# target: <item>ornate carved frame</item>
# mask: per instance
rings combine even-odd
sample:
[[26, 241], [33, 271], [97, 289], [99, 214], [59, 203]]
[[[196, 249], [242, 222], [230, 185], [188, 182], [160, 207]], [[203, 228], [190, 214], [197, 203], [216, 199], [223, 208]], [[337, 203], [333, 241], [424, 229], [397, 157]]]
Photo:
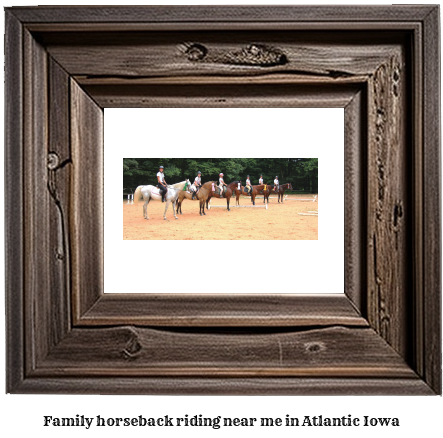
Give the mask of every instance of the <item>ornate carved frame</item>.
[[[441, 394], [440, 225], [440, 135], [439, 6], [309, 7], [65, 7], [7, 8], [6, 13], [6, 203], [7, 392], [40, 393], [378, 394]], [[103, 294], [102, 133], [103, 107], [163, 107], [167, 106], [242, 107], [341, 107], [345, 109], [345, 255], [345, 295], [240, 295], [212, 296]]]

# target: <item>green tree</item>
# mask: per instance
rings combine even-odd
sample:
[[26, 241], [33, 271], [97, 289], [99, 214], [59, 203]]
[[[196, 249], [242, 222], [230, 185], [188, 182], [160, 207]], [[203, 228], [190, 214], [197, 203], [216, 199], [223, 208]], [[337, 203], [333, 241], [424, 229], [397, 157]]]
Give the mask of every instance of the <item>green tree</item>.
[[164, 166], [166, 179], [170, 184], [182, 181], [188, 178], [192, 181], [200, 169], [203, 181], [218, 180], [219, 173], [224, 172], [226, 182], [238, 180], [245, 182], [246, 175], [250, 175], [253, 184], [258, 184], [259, 175], [263, 175], [265, 183], [271, 184], [277, 174], [281, 183], [291, 183], [296, 191], [315, 193], [318, 191], [318, 158], [312, 158], [208, 158], [124, 158], [123, 163], [123, 174], [124, 188], [128, 191], [134, 191], [138, 185], [157, 185], [156, 175], [160, 164]]

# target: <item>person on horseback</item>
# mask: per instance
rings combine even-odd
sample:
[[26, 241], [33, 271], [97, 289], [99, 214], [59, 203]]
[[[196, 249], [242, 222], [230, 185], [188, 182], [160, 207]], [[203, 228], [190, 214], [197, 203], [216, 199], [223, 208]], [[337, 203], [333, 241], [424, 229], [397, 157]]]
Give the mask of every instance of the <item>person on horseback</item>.
[[224, 197], [223, 188], [225, 186], [227, 186], [223, 179], [224, 174], [222, 173], [220, 173], [219, 176], [219, 183], [220, 193], [220, 197]]
[[247, 175], [246, 184], [246, 188], [248, 192], [248, 193], [246, 194], [251, 195], [252, 191], [252, 186], [250, 181], [250, 177], [251, 176]]
[[196, 177], [192, 186], [191, 185], [192, 192], [193, 190], [192, 200], [194, 200], [197, 194], [199, 189], [201, 186], [201, 173], [202, 172], [198, 171], [197, 177]]
[[167, 187], [166, 182], [163, 171], [164, 167], [162, 166], [159, 167], [159, 171], [157, 174], [157, 178], [158, 182], [157, 186], [159, 189], [161, 193], [162, 198], [162, 202], [165, 202], [165, 196], [167, 191]]
[[268, 190], [268, 185], [264, 185], [263, 175], [261, 173], [259, 180], [259, 185], [263, 185], [265, 186], [261, 192], [262, 193], [264, 193], [265, 189]]
[[274, 191], [277, 192], [278, 192], [279, 188], [279, 183], [278, 176], [276, 176], [274, 182]]

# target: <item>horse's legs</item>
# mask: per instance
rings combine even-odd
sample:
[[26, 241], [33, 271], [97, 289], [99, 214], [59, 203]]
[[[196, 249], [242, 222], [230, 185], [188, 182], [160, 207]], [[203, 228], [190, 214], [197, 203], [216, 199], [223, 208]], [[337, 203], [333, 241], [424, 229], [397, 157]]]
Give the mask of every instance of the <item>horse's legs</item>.
[[[170, 202], [171, 204], [171, 199], [166, 199], [166, 204], [164, 214], [164, 220], [167, 220], [166, 215], [166, 213], [168, 209]], [[177, 217], [175, 211], [175, 205], [174, 206], [173, 213], [175, 218], [177, 219]], [[175, 204], [175, 200], [174, 203]]]
[[186, 198], [187, 200], [186, 196], [182, 198], [179, 204], [180, 213], [181, 215], [183, 214], [182, 211], [182, 204]]
[[178, 218], [176, 215], [175, 209], [176, 207], [177, 199], [175, 199], [171, 202], [173, 202], [173, 211], [175, 219], [179, 219]]
[[205, 202], [204, 200], [200, 200], [200, 215], [201, 217], [204, 213], [204, 206]]
[[[166, 204], [164, 214], [164, 220], [167, 220], [166, 215], [166, 213], [168, 209], [169, 205], [171, 201], [166, 199]], [[174, 212], [174, 217], [175, 215], [175, 210]]]
[[146, 203], [145, 205], [146, 213], [146, 219], [149, 220], [147, 209], [147, 208], [149, 204], [152, 199], [150, 198], [149, 198]]
[[179, 210], [181, 215], [182, 213], [181, 205], [183, 201], [183, 197], [181, 201], [177, 199], [176, 204], [176, 211], [178, 215], [179, 212]]
[[227, 198], [227, 210], [230, 211], [229, 205], [230, 203], [230, 198], [231, 197]]
[[255, 195], [253, 194], [252, 193], [251, 197], [253, 205], [255, 206]]
[[145, 202], [143, 206], [143, 217], [148, 220], [149, 220], [149, 218], [147, 212], [147, 206], [150, 200], [150, 198], [148, 197]]

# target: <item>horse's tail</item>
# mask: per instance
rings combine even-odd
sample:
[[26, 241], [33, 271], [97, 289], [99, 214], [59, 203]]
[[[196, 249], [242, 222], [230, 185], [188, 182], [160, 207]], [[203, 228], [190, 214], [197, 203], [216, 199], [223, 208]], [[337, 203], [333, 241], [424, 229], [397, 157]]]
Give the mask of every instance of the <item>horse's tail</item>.
[[134, 204], [138, 204], [142, 198], [142, 195], [141, 190], [143, 186], [138, 186], [134, 193]]

